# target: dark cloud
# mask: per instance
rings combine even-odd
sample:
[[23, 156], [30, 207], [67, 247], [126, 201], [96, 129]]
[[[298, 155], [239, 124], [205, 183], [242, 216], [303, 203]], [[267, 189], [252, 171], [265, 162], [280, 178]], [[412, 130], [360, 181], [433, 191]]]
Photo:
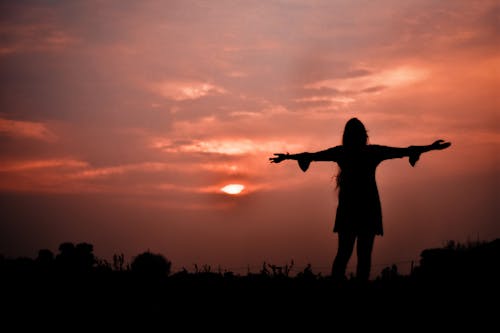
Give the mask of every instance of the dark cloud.
[[385, 89], [387, 89], [387, 87], [380, 85], [379, 86], [375, 86], [366, 88], [361, 90], [361, 92], [366, 93], [372, 93], [379, 92]]

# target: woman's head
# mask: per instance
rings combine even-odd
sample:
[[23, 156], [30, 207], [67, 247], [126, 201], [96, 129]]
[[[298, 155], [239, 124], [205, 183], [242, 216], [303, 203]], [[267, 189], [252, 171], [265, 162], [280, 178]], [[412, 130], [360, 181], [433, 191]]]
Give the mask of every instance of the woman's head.
[[344, 131], [342, 142], [343, 146], [351, 148], [357, 148], [367, 145], [368, 137], [366, 129], [362, 122], [356, 118], [352, 118], [346, 123]]

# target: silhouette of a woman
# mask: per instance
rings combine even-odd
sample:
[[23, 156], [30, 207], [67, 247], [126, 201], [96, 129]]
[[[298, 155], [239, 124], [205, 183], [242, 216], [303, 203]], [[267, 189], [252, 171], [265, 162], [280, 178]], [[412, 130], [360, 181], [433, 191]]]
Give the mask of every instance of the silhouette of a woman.
[[287, 154], [278, 153], [270, 159], [271, 163], [279, 163], [286, 159], [297, 160], [301, 169], [305, 172], [312, 161], [328, 161], [337, 162], [340, 168], [337, 180], [339, 190], [334, 232], [338, 232], [338, 251], [332, 266], [332, 278], [340, 280], [345, 279], [346, 266], [352, 254], [356, 239], [358, 261], [356, 278], [365, 282], [369, 278], [371, 266], [371, 257], [375, 235], [383, 235], [381, 206], [375, 176], [376, 167], [384, 160], [396, 158], [409, 157], [410, 164], [414, 166], [422, 153], [434, 150], [443, 150], [452, 144], [439, 139], [429, 146], [412, 146], [405, 148], [399, 148], [367, 144], [368, 138], [367, 132], [362, 122], [356, 118], [352, 118], [346, 124], [343, 135], [342, 145], [330, 148], [326, 150], [313, 153]]

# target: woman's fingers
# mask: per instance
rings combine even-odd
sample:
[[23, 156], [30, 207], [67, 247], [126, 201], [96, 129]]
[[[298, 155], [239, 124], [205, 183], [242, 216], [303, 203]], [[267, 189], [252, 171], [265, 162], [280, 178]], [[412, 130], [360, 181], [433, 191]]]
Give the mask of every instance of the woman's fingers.
[[278, 163], [282, 161], [283, 159], [284, 154], [278, 153], [274, 153], [275, 157], [270, 157], [269, 159], [271, 163]]
[[443, 142], [445, 141], [441, 139], [434, 141], [435, 142], [431, 145], [435, 146], [438, 146]]
[[451, 143], [449, 142], [445, 142], [443, 141], [438, 144], [438, 149], [444, 149], [449, 147], [450, 145], [451, 147]]
[[444, 148], [448, 148], [447, 147], [451, 146], [451, 142], [445, 142], [440, 145]]
[[445, 142], [445, 141], [441, 139], [436, 141], [431, 145], [436, 149], [443, 149], [447, 148], [452, 144], [449, 142]]

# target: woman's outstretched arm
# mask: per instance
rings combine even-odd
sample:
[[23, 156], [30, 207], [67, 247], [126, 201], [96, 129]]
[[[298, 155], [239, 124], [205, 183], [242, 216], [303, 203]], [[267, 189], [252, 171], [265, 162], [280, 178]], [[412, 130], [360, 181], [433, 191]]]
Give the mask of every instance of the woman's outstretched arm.
[[305, 172], [308, 168], [311, 161], [336, 161], [338, 153], [338, 146], [329, 149], [317, 152], [312, 153], [306, 152], [297, 154], [281, 153], [274, 153], [275, 156], [270, 158], [269, 159], [271, 163], [279, 163], [285, 160], [297, 160], [301, 169]]
[[416, 162], [420, 159], [420, 154], [430, 151], [435, 150], [442, 150], [447, 148], [451, 146], [451, 142], [446, 142], [443, 140], [438, 140], [433, 143], [433, 144], [425, 146], [410, 146], [409, 148], [410, 152], [409, 157], [409, 161], [412, 166], [415, 166]]
[[440, 150], [448, 148], [451, 144], [450, 142], [446, 142], [443, 140], [436, 140], [433, 144], [429, 145], [419, 146], [410, 146], [406, 148], [398, 148], [382, 146], [379, 146], [381, 150], [382, 154], [381, 159], [383, 160], [396, 158], [409, 157], [409, 162], [413, 167], [419, 159], [421, 154], [429, 151], [436, 150]]

